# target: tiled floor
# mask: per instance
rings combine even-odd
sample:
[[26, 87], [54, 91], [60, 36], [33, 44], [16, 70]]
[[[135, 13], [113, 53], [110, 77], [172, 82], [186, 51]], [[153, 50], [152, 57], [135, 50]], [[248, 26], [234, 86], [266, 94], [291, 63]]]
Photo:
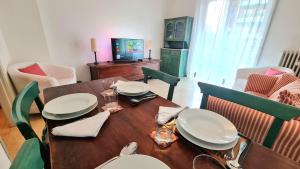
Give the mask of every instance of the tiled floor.
[[[202, 95], [200, 93], [199, 87], [197, 86], [197, 82], [187, 78], [183, 78], [178, 84], [175, 89], [173, 98], [173, 102], [181, 106], [188, 106], [192, 108], [199, 108]], [[5, 120], [4, 113], [0, 110], [0, 135], [4, 141], [8, 150], [10, 158], [13, 160], [18, 150], [24, 141], [22, 136], [16, 127], [8, 127], [7, 121]], [[158, 80], [150, 80], [149, 82], [151, 91], [155, 92], [161, 96], [166, 98], [168, 91], [168, 84]], [[39, 114], [31, 115], [31, 124], [36, 133], [40, 136], [43, 128], [45, 124], [43, 120]]]

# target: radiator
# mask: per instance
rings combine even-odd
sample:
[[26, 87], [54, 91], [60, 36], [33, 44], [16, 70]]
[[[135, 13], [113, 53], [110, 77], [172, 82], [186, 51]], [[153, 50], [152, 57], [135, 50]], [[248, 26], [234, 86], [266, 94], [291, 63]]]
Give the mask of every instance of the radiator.
[[286, 50], [284, 51], [283, 52], [279, 66], [280, 66], [292, 69], [295, 73], [298, 78], [300, 74], [300, 50]]

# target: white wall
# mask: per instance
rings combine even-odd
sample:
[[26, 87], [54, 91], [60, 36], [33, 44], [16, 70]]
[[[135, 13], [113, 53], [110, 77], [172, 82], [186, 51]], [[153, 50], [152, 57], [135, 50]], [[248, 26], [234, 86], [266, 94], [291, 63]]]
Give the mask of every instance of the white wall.
[[11, 119], [11, 111], [12, 101], [15, 95], [7, 73], [7, 66], [10, 61], [10, 58], [6, 43], [4, 40], [3, 35], [1, 29], [0, 30], [0, 103], [2, 107], [4, 113], [8, 120], [10, 125], [13, 125], [13, 123]]
[[285, 49], [300, 49], [300, 9], [299, 11], [300, 4], [300, 0], [278, 0], [278, 5], [273, 16], [273, 19], [270, 26], [269, 32], [266, 39], [259, 62], [259, 66], [278, 65], [281, 57], [282, 51]]
[[5, 40], [11, 57], [11, 62], [25, 61], [27, 60], [46, 61], [50, 60], [46, 42], [38, 10], [36, 3], [36, 0], [0, 0], [0, 27], [2, 31]]
[[184, 16], [191, 16], [193, 17], [195, 13], [196, 5], [196, 1], [198, 0], [167, 0], [168, 2], [165, 13], [166, 18], [170, 18]]
[[88, 0], [90, 1], [82, 0], [63, 0], [45, 0], [43, 1], [37, 1], [49, 49], [49, 52], [54, 62], [67, 65], [75, 66], [77, 70], [77, 75], [80, 80], [90, 80], [89, 70], [86, 64], [94, 61], [93, 53], [90, 50], [90, 38], [93, 37], [97, 38], [98, 47], [100, 50], [97, 57], [102, 61], [112, 60], [110, 38], [115, 37], [134, 38], [151, 39], [153, 44], [152, 55], [155, 58], [159, 58], [159, 50], [162, 46], [163, 36], [163, 23], [165, 2], [161, 0]]

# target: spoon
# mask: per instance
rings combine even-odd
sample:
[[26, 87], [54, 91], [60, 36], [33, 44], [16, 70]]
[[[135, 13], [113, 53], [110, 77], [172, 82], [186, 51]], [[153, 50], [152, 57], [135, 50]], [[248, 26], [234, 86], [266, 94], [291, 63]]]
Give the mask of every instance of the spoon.
[[125, 155], [130, 155], [135, 153], [138, 147], [138, 144], [136, 142], [132, 142], [123, 147], [119, 155], [119, 156], [114, 157], [105, 162], [99, 166], [94, 169], [100, 169], [104, 167], [104, 166], [120, 157], [121, 157]]

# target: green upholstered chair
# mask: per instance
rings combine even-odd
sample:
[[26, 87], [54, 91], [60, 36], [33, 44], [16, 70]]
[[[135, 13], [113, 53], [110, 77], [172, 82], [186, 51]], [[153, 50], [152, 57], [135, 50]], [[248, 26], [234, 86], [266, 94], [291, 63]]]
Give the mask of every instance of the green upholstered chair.
[[39, 140], [36, 138], [33, 138], [26, 140], [17, 154], [15, 158], [10, 167], [10, 169], [43, 169], [44, 167], [44, 161], [41, 154]]
[[147, 83], [149, 78], [150, 77], [154, 79], [158, 79], [163, 81], [169, 84], [170, 85], [167, 98], [168, 100], [172, 101], [174, 91], [175, 87], [180, 80], [179, 78], [168, 74], [163, 72], [159, 71], [144, 67], [142, 67], [142, 69], [144, 76], [144, 82]]
[[288, 105], [277, 102], [252, 95], [242, 92], [212, 85], [200, 82], [198, 84], [200, 88], [203, 95], [200, 108], [203, 109], [207, 109], [208, 97], [212, 96], [244, 106], [261, 112], [265, 113], [274, 117], [275, 118], [263, 142], [263, 145], [269, 148], [271, 148], [275, 141], [285, 121], [289, 121], [295, 117], [300, 116], [300, 109], [293, 106]]
[[19, 94], [18, 94], [14, 100], [12, 108], [12, 118], [21, 133], [26, 140], [33, 138], [35, 138], [40, 142], [41, 148], [41, 152], [43, 156], [44, 160], [48, 162], [49, 159], [48, 146], [45, 141], [46, 129], [45, 127], [43, 131], [42, 141], [40, 140], [35, 132], [32, 128], [30, 122], [30, 114], [29, 114], [32, 103], [35, 102], [40, 112], [42, 112], [44, 105], [39, 96], [39, 91], [38, 84], [35, 80], [25, 86]]

